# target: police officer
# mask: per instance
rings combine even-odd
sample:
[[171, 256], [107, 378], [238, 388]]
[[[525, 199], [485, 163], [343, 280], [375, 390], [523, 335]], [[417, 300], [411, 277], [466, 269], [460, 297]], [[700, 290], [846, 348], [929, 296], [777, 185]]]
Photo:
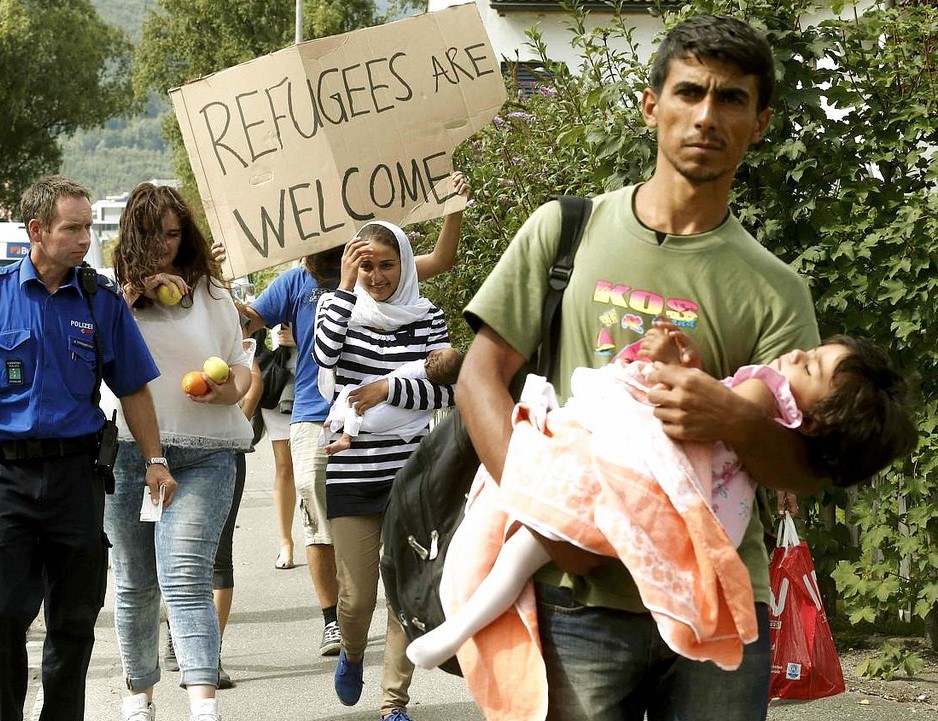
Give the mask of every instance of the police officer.
[[0, 270], [0, 720], [22, 721], [27, 685], [26, 633], [44, 601], [46, 632], [42, 663], [43, 705], [41, 721], [80, 721], [84, 714], [85, 680], [94, 642], [94, 625], [105, 596], [108, 544], [103, 532], [103, 508], [108, 459], [98, 457], [105, 417], [97, 403], [101, 378], [120, 400], [131, 431], [149, 461], [145, 479], [154, 503], [163, 494], [163, 506], [170, 504], [177, 485], [162, 457], [156, 416], [147, 383], [159, 374], [127, 306], [113, 281], [78, 267], [89, 247], [92, 210], [88, 190], [63, 176], [47, 176], [23, 192], [21, 209], [30, 239], [30, 255]]

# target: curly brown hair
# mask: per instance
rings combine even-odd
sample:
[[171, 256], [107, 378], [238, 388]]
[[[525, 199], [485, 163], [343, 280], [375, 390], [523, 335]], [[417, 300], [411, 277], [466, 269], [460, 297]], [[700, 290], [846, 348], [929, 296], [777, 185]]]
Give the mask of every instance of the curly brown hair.
[[[157, 272], [163, 226], [163, 217], [168, 212], [175, 214], [181, 226], [181, 238], [179, 248], [173, 263], [179, 270], [181, 276], [191, 288], [204, 278], [211, 285], [224, 289], [219, 265], [212, 257], [209, 244], [195, 222], [190, 208], [178, 190], [169, 186], [147, 183], [138, 184], [130, 194], [127, 204], [121, 215], [118, 241], [113, 254], [116, 278], [121, 286], [128, 285], [142, 293], [144, 289], [144, 279]], [[152, 304], [152, 300], [141, 294], [134, 307], [145, 307]], [[193, 302], [188, 294], [181, 302], [187, 306]]]
[[815, 470], [830, 477], [836, 486], [845, 487], [868, 480], [894, 460], [910, 453], [917, 444], [919, 434], [912, 417], [911, 389], [909, 381], [900, 374], [887, 354], [868, 339], [843, 335], [836, 335], [824, 340], [823, 345], [843, 345], [850, 351], [835, 367], [832, 379], [833, 391], [808, 409], [803, 409], [804, 418], [802, 430], [806, 435], [809, 462]]

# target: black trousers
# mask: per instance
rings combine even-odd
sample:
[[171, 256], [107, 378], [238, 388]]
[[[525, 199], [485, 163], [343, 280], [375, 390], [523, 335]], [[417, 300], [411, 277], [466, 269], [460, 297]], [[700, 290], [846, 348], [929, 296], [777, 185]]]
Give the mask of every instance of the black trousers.
[[243, 495], [246, 479], [246, 462], [245, 453], [240, 451], [235, 454], [236, 471], [234, 492], [231, 507], [221, 534], [214, 561], [213, 572], [213, 590], [222, 590], [234, 588], [233, 541], [233, 535], [235, 530], [238, 512]]
[[93, 458], [85, 454], [34, 461], [0, 462], [0, 721], [22, 721], [27, 687], [26, 633], [44, 601], [46, 631], [42, 662], [43, 706], [40, 721], [81, 721], [84, 717], [85, 681], [94, 642], [94, 625], [105, 598], [108, 543], [103, 531], [104, 483], [93, 474]]

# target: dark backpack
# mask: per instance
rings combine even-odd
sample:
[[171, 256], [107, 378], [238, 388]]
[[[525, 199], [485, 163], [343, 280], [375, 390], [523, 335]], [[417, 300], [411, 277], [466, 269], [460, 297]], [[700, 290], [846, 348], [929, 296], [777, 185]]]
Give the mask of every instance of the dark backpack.
[[[453, 409], [422, 441], [395, 477], [383, 523], [383, 546], [380, 564], [387, 600], [409, 639], [413, 640], [441, 624], [445, 619], [439, 596], [440, 580], [449, 543], [463, 516], [467, 494], [480, 463], [460, 414]], [[556, 258], [549, 272], [549, 289], [545, 297], [540, 346], [536, 366], [526, 365], [514, 379], [522, 384], [526, 373], [536, 369], [539, 374], [549, 376], [559, 332], [559, 303], [572, 272], [574, 256], [591, 209], [590, 200], [569, 196], [560, 196], [562, 215], [561, 237]], [[462, 675], [454, 656], [439, 667], [454, 675]]]

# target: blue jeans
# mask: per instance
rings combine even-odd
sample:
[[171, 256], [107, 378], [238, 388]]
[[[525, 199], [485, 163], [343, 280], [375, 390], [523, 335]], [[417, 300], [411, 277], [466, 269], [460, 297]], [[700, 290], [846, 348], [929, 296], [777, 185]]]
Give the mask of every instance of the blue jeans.
[[547, 671], [549, 706], [547, 721], [642, 721], [647, 711], [648, 721], [764, 721], [767, 712], [770, 663], [768, 609], [766, 604], [756, 604], [760, 639], [745, 647], [742, 664], [735, 672], [723, 671], [714, 664], [689, 660], [677, 655], [664, 643], [650, 614], [581, 606], [573, 601], [571, 591], [538, 583], [537, 588], [539, 628]]
[[235, 474], [235, 451], [168, 447], [163, 450], [178, 488], [171, 505], [164, 509], [161, 521], [155, 523], [138, 520], [145, 484], [144, 461], [136, 444], [121, 442], [115, 467], [115, 493], [105, 500], [105, 530], [113, 546], [112, 561], [116, 588], [115, 605], [115, 625], [128, 689], [139, 692], [152, 687], [160, 678], [158, 651], [161, 594], [167, 606], [175, 651], [181, 668], [180, 685], [217, 685], [220, 637], [212, 590], [213, 563], [221, 531], [231, 505]]

